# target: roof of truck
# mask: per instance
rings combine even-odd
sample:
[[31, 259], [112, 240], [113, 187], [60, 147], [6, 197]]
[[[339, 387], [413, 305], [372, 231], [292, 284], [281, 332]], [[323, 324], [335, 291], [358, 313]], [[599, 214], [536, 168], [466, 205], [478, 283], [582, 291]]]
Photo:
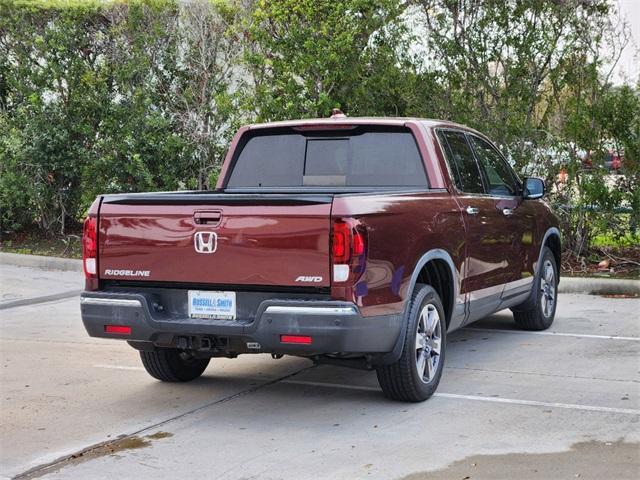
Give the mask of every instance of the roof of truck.
[[350, 117], [338, 114], [338, 115], [333, 114], [330, 118], [300, 119], [270, 122], [249, 125], [248, 128], [252, 130], [255, 129], [281, 127], [292, 127], [331, 126], [372, 125], [403, 126], [407, 123], [418, 123], [428, 128], [441, 127], [451, 127], [462, 128], [473, 131], [470, 127], [445, 120], [410, 117]]

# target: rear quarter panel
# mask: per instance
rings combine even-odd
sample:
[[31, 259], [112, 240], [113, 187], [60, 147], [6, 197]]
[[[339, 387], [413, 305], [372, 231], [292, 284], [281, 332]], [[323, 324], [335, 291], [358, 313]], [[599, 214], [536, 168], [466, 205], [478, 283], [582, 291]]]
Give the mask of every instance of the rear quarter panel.
[[456, 283], [459, 281], [464, 262], [465, 244], [464, 224], [461, 213], [454, 198], [444, 191], [394, 194], [335, 196], [332, 213], [333, 218], [348, 217], [356, 218], [366, 229], [368, 235], [366, 268], [361, 277], [353, 285], [345, 286], [334, 282], [332, 286], [332, 298], [356, 302], [364, 316], [396, 314], [401, 313], [410, 294], [411, 278], [417, 263], [424, 254], [433, 249], [443, 249], [451, 255], [456, 271]]

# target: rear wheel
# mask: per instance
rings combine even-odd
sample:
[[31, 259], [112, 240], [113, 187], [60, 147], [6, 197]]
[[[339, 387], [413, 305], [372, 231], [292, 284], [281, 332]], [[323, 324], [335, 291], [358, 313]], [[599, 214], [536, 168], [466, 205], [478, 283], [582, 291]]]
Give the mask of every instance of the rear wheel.
[[151, 376], [159, 380], [166, 382], [184, 382], [193, 380], [199, 377], [207, 367], [210, 361], [210, 358], [197, 358], [190, 354], [177, 349], [167, 348], [159, 348], [152, 351], [140, 351], [140, 356], [144, 367]]
[[558, 271], [555, 258], [552, 252], [548, 247], [544, 248], [539, 270], [534, 280], [532, 298], [526, 303], [512, 309], [516, 324], [522, 329], [535, 331], [540, 330], [544, 330], [550, 327], [554, 320], [557, 302]]
[[376, 370], [379, 383], [385, 396], [394, 400], [413, 402], [423, 401], [429, 398], [436, 390], [441, 377], [444, 363], [446, 332], [446, 325], [444, 311], [441, 301], [437, 293], [430, 285], [418, 285], [415, 290], [410, 308], [406, 334], [402, 354], [399, 360], [393, 364], [380, 366]]

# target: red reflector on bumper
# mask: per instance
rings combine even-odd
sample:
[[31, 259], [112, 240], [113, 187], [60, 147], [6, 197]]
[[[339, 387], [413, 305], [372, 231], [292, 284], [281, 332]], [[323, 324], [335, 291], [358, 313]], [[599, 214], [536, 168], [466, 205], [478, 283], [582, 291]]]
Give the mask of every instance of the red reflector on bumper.
[[131, 327], [127, 326], [115, 325], [105, 325], [105, 333], [120, 334], [127, 335], [131, 334]]
[[305, 344], [312, 344], [312, 336], [290, 335], [281, 335], [280, 338], [281, 343]]

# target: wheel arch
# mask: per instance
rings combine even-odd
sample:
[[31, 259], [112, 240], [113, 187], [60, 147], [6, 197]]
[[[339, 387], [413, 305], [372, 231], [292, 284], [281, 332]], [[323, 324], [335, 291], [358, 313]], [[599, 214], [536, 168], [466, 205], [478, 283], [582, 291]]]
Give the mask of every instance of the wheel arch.
[[549, 247], [553, 254], [556, 261], [558, 276], [558, 281], [560, 278], [561, 256], [561, 235], [559, 229], [555, 227], [550, 227], [545, 233], [542, 240], [538, 257], [535, 269], [537, 273], [541, 263], [543, 252], [545, 247]]
[[[452, 258], [447, 251], [440, 249], [431, 249], [420, 257], [415, 266], [408, 285], [402, 314], [403, 326], [392, 351], [377, 358], [375, 364], [387, 364], [395, 362], [400, 357], [406, 334], [406, 324], [410, 307], [411, 298], [418, 283], [426, 283], [432, 286], [438, 293], [441, 298], [445, 312], [447, 330], [454, 313], [456, 299], [459, 292], [459, 278]], [[432, 283], [435, 279], [437, 286]]]
[[446, 325], [448, 329], [453, 315], [455, 300], [458, 294], [458, 276], [452, 258], [445, 250], [439, 249], [433, 249], [423, 255], [417, 263], [413, 273], [407, 294], [407, 298], [405, 308], [405, 316], [408, 311], [410, 299], [418, 283], [427, 284], [433, 287], [439, 295], [445, 309]]

